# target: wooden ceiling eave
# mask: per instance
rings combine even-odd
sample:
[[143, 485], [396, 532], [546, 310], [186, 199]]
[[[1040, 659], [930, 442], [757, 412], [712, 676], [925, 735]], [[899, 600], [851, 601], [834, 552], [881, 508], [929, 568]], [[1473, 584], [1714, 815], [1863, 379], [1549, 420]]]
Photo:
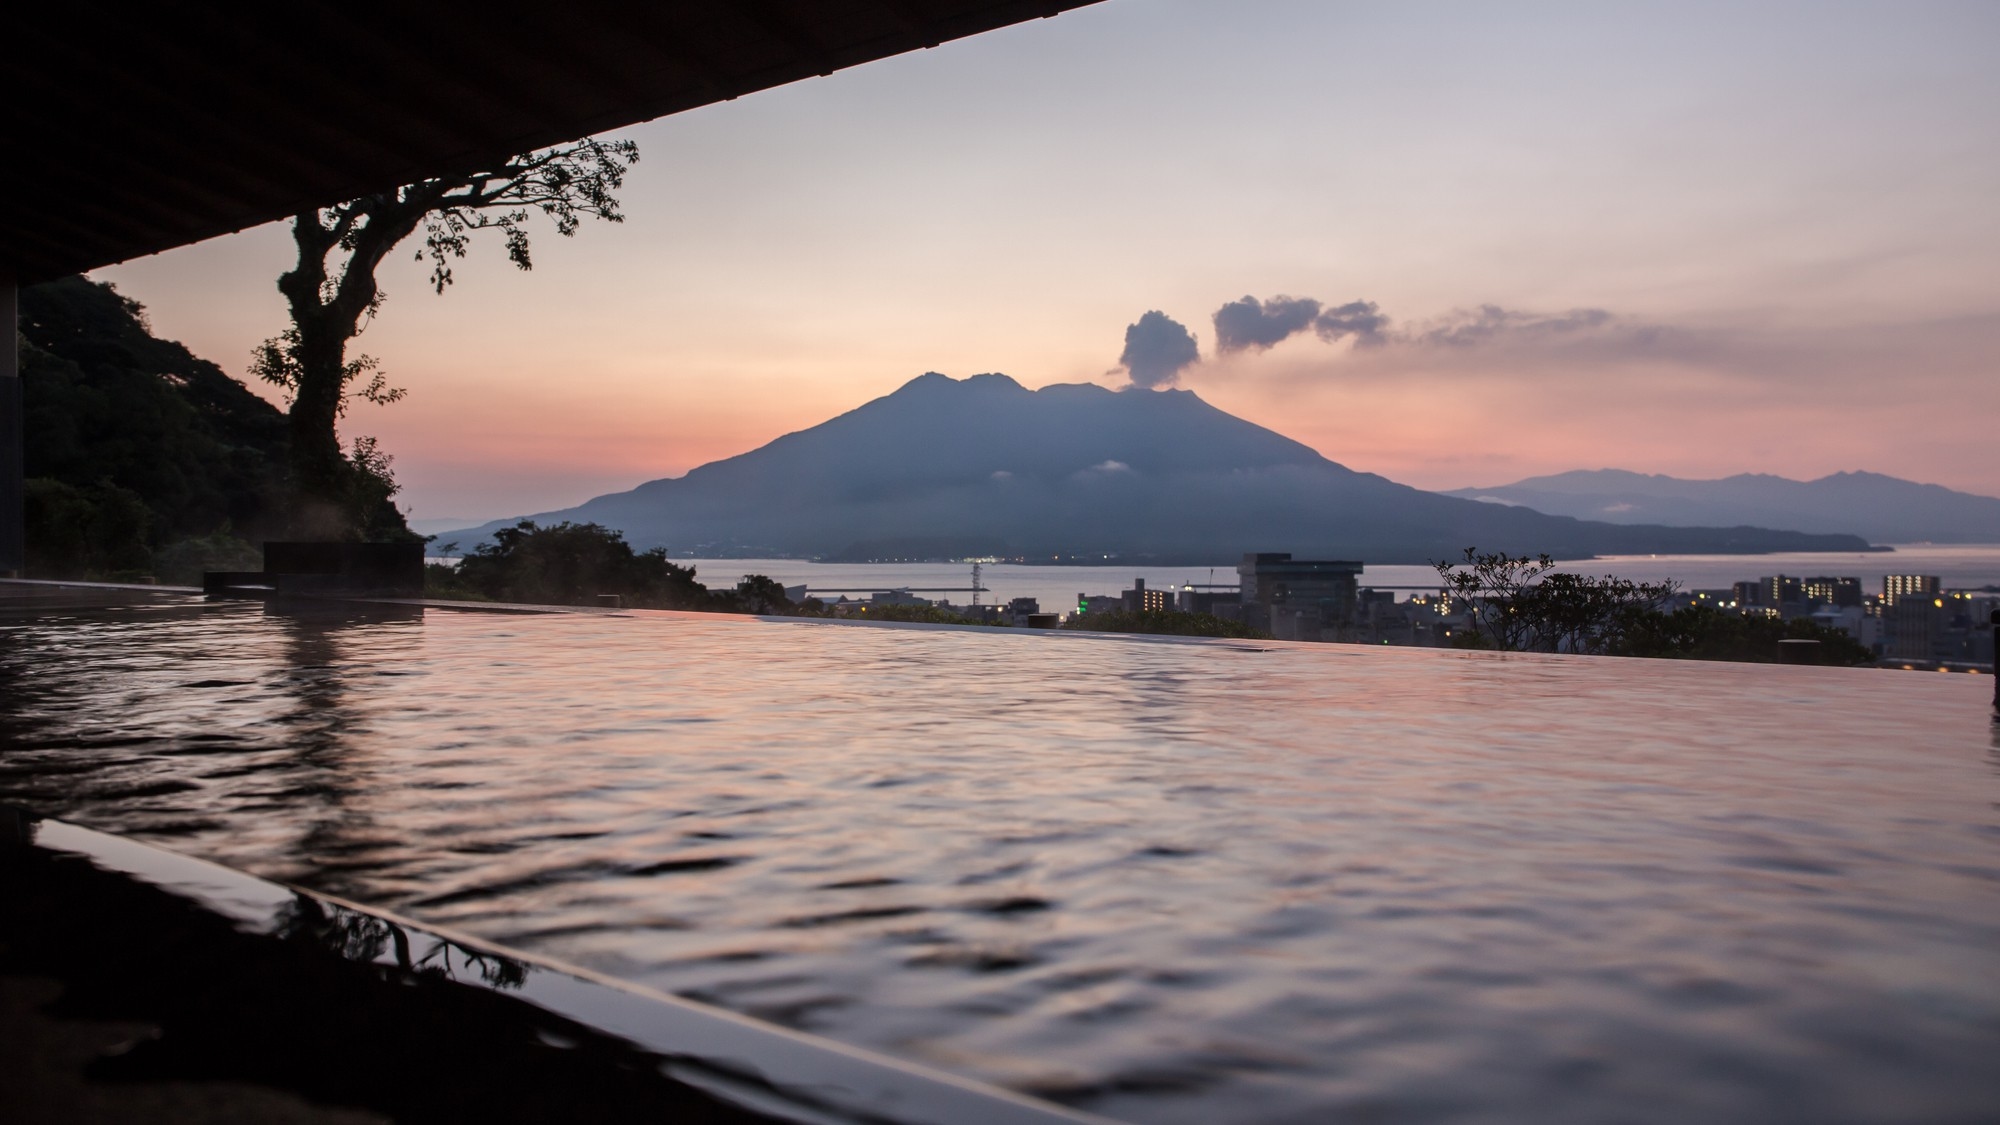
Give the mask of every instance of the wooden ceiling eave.
[[28, 283], [86, 270], [283, 218], [302, 210], [436, 176], [465, 174], [507, 157], [1095, 2], [1091, 0], [658, 0], [641, 4], [572, 0], [559, 11], [514, 0], [489, 0], [477, 10], [409, 0], [393, 9], [352, 0], [245, 6], [216, 1], [137, 6], [113, 0], [69, 0], [15, 25], [0, 101], [14, 173], [0, 180], [0, 273]]

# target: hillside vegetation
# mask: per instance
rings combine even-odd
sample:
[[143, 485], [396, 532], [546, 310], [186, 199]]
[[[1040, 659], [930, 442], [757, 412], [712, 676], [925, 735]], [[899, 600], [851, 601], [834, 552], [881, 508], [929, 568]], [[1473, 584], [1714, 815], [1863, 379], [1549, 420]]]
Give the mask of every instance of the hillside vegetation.
[[[27, 569], [31, 578], [128, 579], [151, 575], [167, 582], [196, 582], [204, 569], [253, 569], [260, 565], [258, 545], [281, 528], [287, 452], [286, 421], [281, 411], [209, 361], [152, 334], [142, 306], [105, 284], [74, 277], [21, 290], [19, 336], [25, 431]], [[378, 522], [391, 531], [403, 528], [402, 518], [384, 496]]]

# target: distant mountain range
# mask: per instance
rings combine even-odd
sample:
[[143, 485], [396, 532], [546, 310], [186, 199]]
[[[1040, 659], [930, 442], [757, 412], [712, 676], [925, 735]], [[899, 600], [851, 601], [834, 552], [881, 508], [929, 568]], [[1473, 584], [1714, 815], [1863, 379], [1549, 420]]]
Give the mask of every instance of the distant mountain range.
[[[1214, 565], [1256, 550], [1403, 564], [1456, 556], [1465, 546], [1576, 558], [1609, 553], [1751, 553], [1784, 550], [1862, 550], [1868, 542], [1852, 534], [1806, 534], [1749, 527], [1661, 527], [1593, 522], [1440, 495], [1349, 470], [1296, 441], [1216, 409], [1189, 391], [1113, 391], [1094, 385], [1055, 385], [1032, 391], [998, 373], [957, 380], [931, 372], [859, 408], [751, 451], [569, 509], [532, 515], [537, 522], [595, 522], [621, 530], [634, 545], [711, 556], [775, 555], [850, 560], [995, 556]], [[455, 537], [473, 544], [509, 519]]]
[[483, 521], [479, 519], [452, 517], [439, 517], [426, 519], [412, 519], [406, 520], [410, 530], [420, 535], [437, 535], [480, 527]]
[[1503, 486], [1454, 490], [1443, 495], [1526, 507], [1539, 512], [1614, 523], [1685, 526], [1745, 524], [1789, 528], [1810, 532], [1853, 532], [1877, 543], [2000, 543], [2000, 500], [1868, 472], [1844, 472], [1805, 482], [1763, 474], [1743, 474], [1716, 480], [1693, 480], [1608, 469], [1534, 477]]

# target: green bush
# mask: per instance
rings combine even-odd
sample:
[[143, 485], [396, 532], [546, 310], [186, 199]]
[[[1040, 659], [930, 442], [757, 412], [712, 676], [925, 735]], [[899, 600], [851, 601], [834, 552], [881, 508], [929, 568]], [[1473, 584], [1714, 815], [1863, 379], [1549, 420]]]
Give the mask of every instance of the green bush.
[[645, 608], [696, 609], [713, 608], [708, 590], [695, 580], [695, 569], [674, 565], [660, 549], [636, 553], [619, 532], [594, 524], [564, 522], [544, 528], [528, 520], [495, 533], [492, 541], [465, 555], [455, 572], [453, 585], [491, 600], [520, 603], [594, 605], [600, 595], [619, 595], [626, 605]]
[[204, 537], [193, 537], [177, 540], [153, 553], [153, 572], [160, 582], [177, 585], [201, 585], [203, 573], [210, 571], [260, 571], [263, 566], [261, 549], [232, 534], [226, 527]]
[[457, 567], [439, 562], [427, 562], [424, 569], [424, 595], [429, 598], [477, 601], [488, 601], [493, 600], [463, 580]]
[[109, 481], [78, 485], [47, 478], [31, 478], [25, 482], [23, 515], [26, 544], [26, 572], [30, 577], [93, 580], [127, 579], [148, 574], [153, 561], [147, 538], [153, 516], [142, 496]]
[[617, 531], [596, 524], [564, 522], [548, 527], [526, 521], [494, 533], [493, 540], [465, 555], [456, 568], [434, 562], [426, 567], [426, 594], [431, 597], [558, 605], [594, 605], [602, 595], [618, 595], [625, 607], [640, 608], [813, 616], [813, 607], [794, 607], [787, 599], [782, 585], [763, 575], [746, 576], [732, 590], [712, 591], [696, 580], [696, 569], [671, 563], [663, 549], [635, 551]]

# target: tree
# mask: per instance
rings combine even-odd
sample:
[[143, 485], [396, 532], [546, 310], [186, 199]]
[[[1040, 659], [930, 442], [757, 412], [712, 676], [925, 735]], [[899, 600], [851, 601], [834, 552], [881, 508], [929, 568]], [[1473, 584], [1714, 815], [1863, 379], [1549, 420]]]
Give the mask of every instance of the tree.
[[782, 585], [765, 575], [748, 575], [738, 582], [733, 595], [737, 607], [744, 613], [765, 615], [790, 613], [793, 607]]
[[1545, 554], [1535, 557], [1512, 557], [1503, 552], [1483, 554], [1468, 546], [1462, 564], [1439, 561], [1432, 564], [1440, 575], [1443, 593], [1455, 604], [1466, 608], [1473, 647], [1492, 647], [1507, 651], [1522, 650], [1527, 633], [1527, 622], [1516, 611], [1523, 592], [1555, 567], [1553, 559]]
[[212, 363], [150, 332], [142, 306], [103, 283], [72, 277], [23, 288], [19, 295], [19, 346], [24, 417], [28, 570], [38, 578], [129, 578], [151, 574], [171, 583], [199, 582], [202, 569], [257, 569], [253, 543], [275, 535], [285, 505], [280, 486], [286, 466], [286, 419], [280, 411]]
[[1707, 604], [1695, 604], [1667, 613], [1652, 612], [1634, 615], [1611, 651], [1616, 655], [1648, 657], [1769, 663], [1779, 661], [1782, 640], [1807, 640], [1819, 642], [1815, 654], [1818, 664], [1852, 666], [1874, 663], [1874, 653], [1841, 629], [1821, 626], [1805, 618], [1780, 619], [1768, 616], [1725, 612]]
[[[780, 583], [764, 575], [746, 575], [733, 589], [712, 591], [697, 580], [695, 568], [672, 563], [663, 547], [635, 552], [619, 531], [596, 524], [562, 522], [546, 527], [525, 520], [495, 532], [491, 540], [466, 553], [455, 568], [433, 563], [426, 570], [426, 590], [432, 596], [522, 603], [592, 605], [603, 595], [619, 595], [624, 607], [793, 616], [824, 616], [824, 606], [815, 600], [804, 606], [793, 606]], [[442, 548], [447, 554], [457, 548], [452, 543]]]
[[711, 609], [712, 594], [696, 580], [694, 568], [674, 565], [660, 548], [636, 553], [619, 532], [596, 524], [563, 522], [543, 528], [528, 520], [495, 532], [491, 541], [465, 555], [456, 571], [455, 581], [491, 600], [548, 604], [593, 604], [599, 595], [619, 594], [630, 606], [672, 609]]
[[1674, 583], [1645, 584], [1608, 576], [1601, 578], [1557, 572], [1550, 555], [1512, 557], [1503, 552], [1482, 554], [1466, 547], [1462, 563], [1435, 562], [1445, 594], [1468, 610], [1472, 647], [1492, 647], [1505, 651], [1532, 651], [1601, 654], [1612, 652], [1635, 615], [1656, 611], [1674, 591]]
[[1643, 584], [1608, 576], [1602, 578], [1554, 572], [1550, 556], [1511, 557], [1503, 553], [1481, 554], [1468, 547], [1463, 563], [1435, 563], [1447, 595], [1467, 608], [1472, 630], [1457, 640], [1460, 647], [1683, 659], [1773, 662], [1780, 658], [1780, 640], [1818, 641], [1817, 659], [1822, 664], [1853, 665], [1871, 663], [1874, 655], [1842, 630], [1820, 626], [1810, 621], [1726, 613], [1703, 604], [1663, 613], [1661, 606], [1674, 593], [1674, 583]]
[[982, 620], [929, 604], [902, 605], [896, 604], [871, 605], [864, 604], [854, 607], [852, 618], [869, 621], [909, 622], [956, 625], [998, 625], [1001, 623]]
[[387, 457], [370, 446], [343, 449], [337, 425], [353, 397], [384, 405], [403, 397], [402, 389], [390, 387], [374, 356], [348, 354], [348, 347], [380, 309], [384, 297], [375, 272], [402, 241], [421, 230], [424, 238], [415, 258], [432, 262], [431, 285], [439, 295], [453, 282], [451, 262], [464, 257], [478, 232], [497, 229], [503, 237], [508, 257], [522, 270], [531, 268], [527, 223], [537, 210], [552, 221], [558, 234], [571, 237], [585, 218], [622, 222], [614, 193], [639, 154], [633, 141], [588, 140], [516, 157], [469, 175], [429, 179], [392, 190], [298, 213], [292, 223], [297, 263], [277, 281], [290, 313], [291, 327], [254, 350], [253, 372], [287, 391], [294, 534], [314, 538], [348, 538], [388, 531], [376, 517], [394, 484], [386, 480]]

